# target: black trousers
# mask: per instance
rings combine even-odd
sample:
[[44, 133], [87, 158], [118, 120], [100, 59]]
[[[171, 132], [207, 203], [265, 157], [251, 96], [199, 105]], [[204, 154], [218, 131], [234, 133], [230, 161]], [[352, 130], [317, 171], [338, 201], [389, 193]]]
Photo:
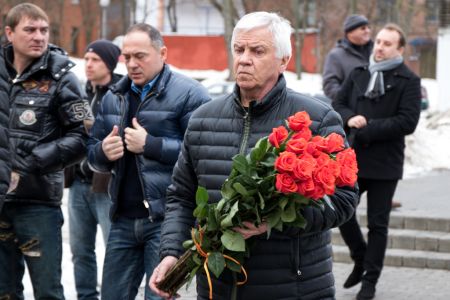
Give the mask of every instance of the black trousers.
[[389, 220], [393, 197], [397, 186], [398, 180], [380, 180], [359, 178], [358, 181], [360, 196], [367, 191], [368, 238], [366, 243], [356, 218], [356, 212], [349, 221], [339, 227], [342, 237], [349, 248], [351, 257], [356, 263], [364, 266], [365, 272], [362, 279], [376, 284], [381, 273], [387, 245]]

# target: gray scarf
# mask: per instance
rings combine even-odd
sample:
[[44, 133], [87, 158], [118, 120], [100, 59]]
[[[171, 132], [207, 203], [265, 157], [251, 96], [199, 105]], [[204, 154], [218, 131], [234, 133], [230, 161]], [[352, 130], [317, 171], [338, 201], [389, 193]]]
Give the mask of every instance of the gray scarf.
[[384, 82], [383, 71], [391, 70], [395, 68], [403, 62], [403, 57], [399, 56], [391, 59], [385, 60], [379, 62], [375, 62], [373, 58], [373, 53], [370, 57], [369, 72], [370, 70], [371, 76], [367, 89], [365, 93], [365, 96], [372, 99], [382, 96], [385, 92], [384, 87]]

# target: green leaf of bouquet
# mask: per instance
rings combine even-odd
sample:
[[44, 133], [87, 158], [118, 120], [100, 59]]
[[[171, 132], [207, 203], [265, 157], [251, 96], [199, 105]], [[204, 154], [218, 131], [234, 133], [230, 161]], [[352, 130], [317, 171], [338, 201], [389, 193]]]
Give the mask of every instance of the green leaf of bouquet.
[[265, 200], [261, 193], [258, 190], [259, 201], [259, 205], [261, 210], [263, 210], [265, 207]]
[[241, 234], [232, 230], [226, 230], [221, 237], [221, 241], [225, 248], [231, 251], [234, 251], [241, 252], [245, 251], [245, 241]]
[[241, 272], [241, 266], [233, 261], [228, 259], [226, 261], [226, 267], [230, 269], [230, 270], [234, 272], [239, 273]]
[[222, 254], [218, 252], [211, 252], [208, 257], [208, 262], [207, 264], [210, 271], [218, 278], [223, 271], [225, 267], [225, 260]]
[[193, 215], [198, 219], [204, 219], [208, 212], [208, 208], [207, 205], [203, 204], [199, 205], [194, 209]]
[[301, 214], [297, 214], [297, 216], [294, 222], [293, 222], [289, 225], [292, 226], [300, 228], [305, 228], [307, 224], [306, 220]]
[[248, 166], [249, 168], [248, 162], [244, 155], [240, 154], [238, 154], [233, 157], [233, 163], [232, 167], [242, 174], [247, 174], [248, 172]]
[[197, 206], [202, 205], [206, 205], [208, 202], [208, 195], [207, 191], [204, 187], [198, 186], [196, 193], [196, 202]]
[[248, 196], [249, 194], [247, 190], [240, 182], [237, 182], [233, 184], [233, 188], [240, 194], [244, 196]]
[[230, 212], [226, 215], [226, 217], [220, 222], [221, 228], [227, 228], [233, 226], [232, 219], [238, 211], [238, 204], [240, 204], [236, 201], [231, 208]]
[[252, 161], [259, 161], [263, 158], [267, 151], [268, 147], [268, 142], [267, 138], [261, 138], [256, 144], [254, 148], [251, 152], [250, 157]]
[[275, 227], [279, 222], [281, 218], [281, 209], [278, 208], [274, 210], [269, 214], [267, 215], [266, 219], [270, 227], [275, 228]]
[[215, 209], [209, 209], [208, 212], [208, 231], [214, 231], [218, 229], [218, 223], [216, 217], [216, 213]]
[[223, 198], [227, 199], [231, 199], [236, 193], [232, 186], [235, 180], [227, 179], [222, 186], [221, 190], [221, 194]]
[[194, 244], [192, 240], [187, 240], [182, 243], [184, 244], [182, 244], [184, 249], [186, 249], [191, 248]]
[[283, 211], [288, 203], [288, 199], [284, 197], [280, 199], [279, 204], [280, 207]]
[[308, 205], [310, 203], [311, 199], [305, 197], [305, 196], [295, 193], [296, 194], [291, 194], [291, 199], [297, 203], [304, 205]]
[[261, 165], [271, 168], [273, 168], [275, 161], [277, 157], [276, 154], [275, 154], [271, 152], [266, 152], [262, 160], [260, 162]]
[[280, 218], [279, 221], [273, 228], [274, 228], [281, 232], [283, 229], [283, 222]]
[[296, 218], [297, 214], [295, 208], [295, 204], [292, 202], [290, 202], [283, 211], [281, 215], [281, 220], [284, 222], [293, 222]]
[[193, 262], [198, 265], [202, 265], [203, 263], [203, 258], [202, 258], [197, 254], [195, 255], [193, 255], [192, 258]]

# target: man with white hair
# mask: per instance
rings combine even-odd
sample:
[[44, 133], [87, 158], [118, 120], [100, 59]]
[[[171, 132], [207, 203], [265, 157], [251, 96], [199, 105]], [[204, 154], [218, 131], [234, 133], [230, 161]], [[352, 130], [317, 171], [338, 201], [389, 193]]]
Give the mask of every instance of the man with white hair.
[[[231, 45], [234, 60], [233, 69], [236, 80], [234, 92], [203, 105], [193, 113], [187, 129], [182, 150], [174, 170], [172, 184], [168, 189], [165, 219], [162, 228], [160, 252], [161, 262], [150, 279], [150, 286], [157, 294], [168, 299], [171, 295], [155, 287], [184, 252], [182, 242], [190, 238], [189, 233], [195, 222], [193, 211], [195, 207], [195, 194], [198, 186], [207, 187], [210, 202], [219, 202], [221, 186], [230, 173], [233, 156], [239, 153], [247, 154], [260, 138], [271, 133], [272, 128], [283, 125], [286, 118], [299, 111], [307, 111], [313, 122], [311, 127], [313, 134], [326, 136], [333, 132], [344, 135], [341, 121], [337, 113], [327, 105], [288, 89], [283, 75], [291, 56], [291, 27], [287, 20], [274, 13], [256, 12], [244, 16], [237, 24], [233, 33]], [[234, 291], [239, 299], [333, 299], [335, 292], [332, 265], [329, 229], [345, 222], [354, 212], [357, 200], [357, 191], [352, 188], [338, 188], [331, 200], [333, 207], [326, 205], [323, 210], [311, 206], [303, 211], [308, 226], [301, 230], [291, 229], [281, 232], [274, 230], [267, 239], [265, 222], [258, 227], [249, 222], [244, 222], [245, 228], [235, 229], [246, 238], [253, 238], [255, 245], [251, 249], [251, 256], [243, 263], [248, 275], [248, 282], [237, 287], [230, 271], [225, 270], [219, 278], [212, 281], [214, 299], [230, 299]], [[198, 299], [208, 299], [209, 290], [206, 275], [199, 272], [197, 276]]]

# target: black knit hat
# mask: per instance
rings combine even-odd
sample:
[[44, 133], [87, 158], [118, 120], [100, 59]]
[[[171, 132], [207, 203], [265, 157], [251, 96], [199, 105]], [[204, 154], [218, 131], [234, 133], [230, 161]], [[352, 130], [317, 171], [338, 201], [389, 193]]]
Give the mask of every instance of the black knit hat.
[[365, 16], [361, 15], [349, 15], [344, 22], [344, 32], [347, 33], [359, 27], [364, 25], [368, 25], [368, 20]]
[[89, 52], [93, 52], [99, 56], [105, 64], [110, 71], [113, 72], [117, 64], [121, 51], [119, 47], [114, 44], [110, 41], [101, 39], [102, 40], [97, 40], [89, 44], [86, 49], [86, 53]]

